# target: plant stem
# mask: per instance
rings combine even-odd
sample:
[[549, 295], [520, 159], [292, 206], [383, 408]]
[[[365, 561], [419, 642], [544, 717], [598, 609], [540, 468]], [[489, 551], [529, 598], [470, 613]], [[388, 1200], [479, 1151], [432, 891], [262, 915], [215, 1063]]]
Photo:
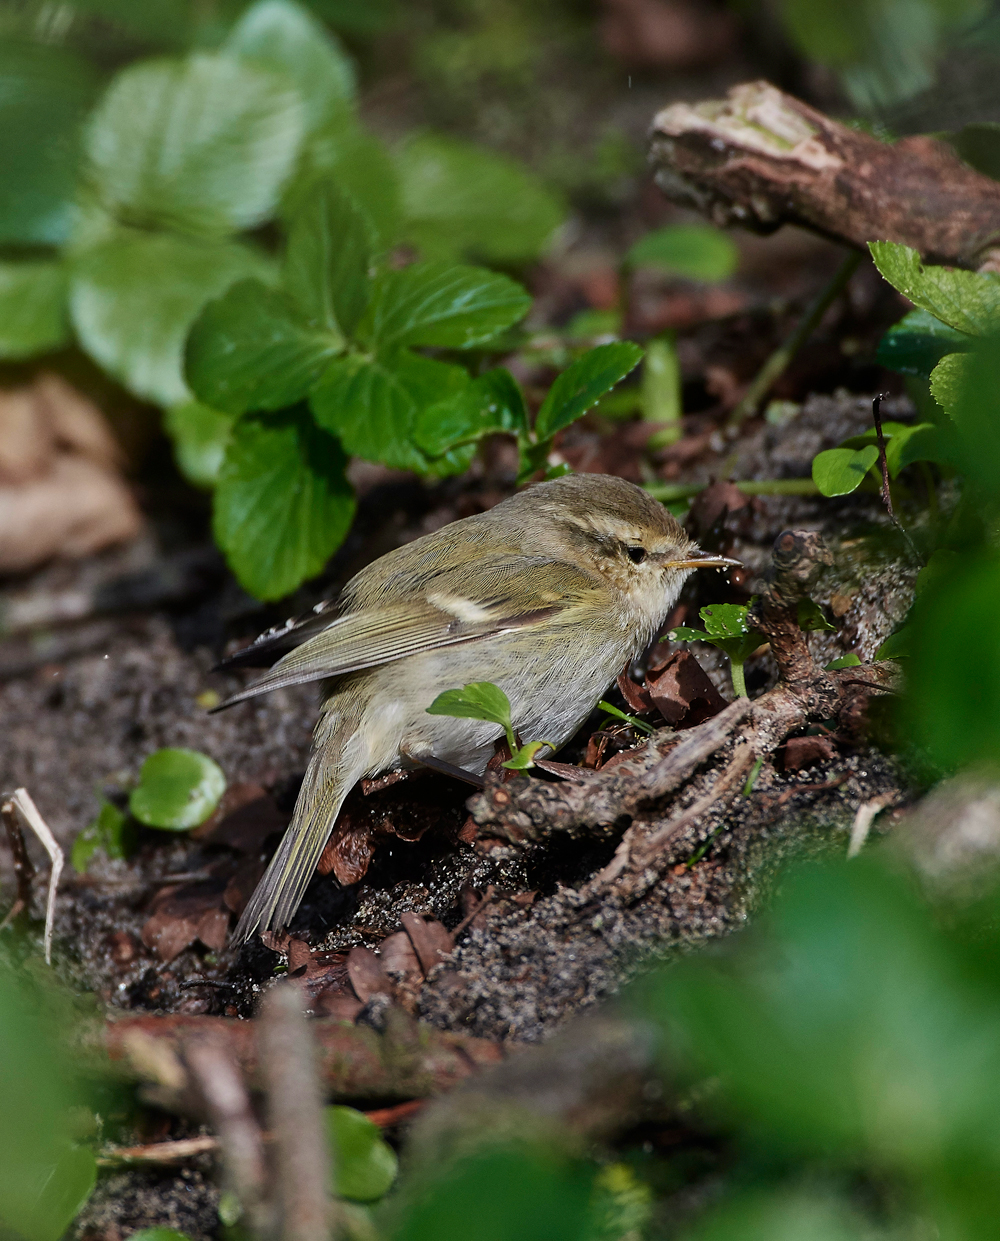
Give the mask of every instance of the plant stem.
[[662, 333], [647, 343], [642, 378], [642, 407], [644, 421], [666, 424], [650, 438], [648, 446], [653, 450], [668, 446], [678, 441], [683, 436], [682, 413], [681, 379], [673, 332]]
[[[737, 481], [733, 484], [746, 495], [793, 495], [808, 496], [820, 494], [817, 486], [811, 478], [752, 480]], [[708, 483], [680, 484], [654, 482], [644, 484], [644, 488], [655, 498], [666, 503], [692, 498], [707, 487]]]
[[748, 698], [745, 680], [744, 665], [742, 661], [736, 661], [731, 658], [731, 674], [734, 691], [737, 697]]
[[845, 258], [835, 274], [810, 305], [799, 324], [786, 341], [774, 351], [757, 374], [743, 398], [731, 413], [727, 425], [730, 430], [737, 430], [746, 419], [754, 415], [764, 397], [817, 326], [828, 308], [843, 290], [861, 261], [861, 251], [852, 251]]

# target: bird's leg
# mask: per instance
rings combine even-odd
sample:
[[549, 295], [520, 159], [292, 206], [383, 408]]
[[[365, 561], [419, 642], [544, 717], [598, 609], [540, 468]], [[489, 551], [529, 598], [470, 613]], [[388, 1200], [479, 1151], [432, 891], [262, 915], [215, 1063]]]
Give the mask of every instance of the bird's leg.
[[484, 779], [463, 768], [431, 755], [418, 755], [401, 748], [400, 753], [406, 758], [413, 762], [439, 773], [467, 783], [478, 789], [482, 789], [486, 786]]

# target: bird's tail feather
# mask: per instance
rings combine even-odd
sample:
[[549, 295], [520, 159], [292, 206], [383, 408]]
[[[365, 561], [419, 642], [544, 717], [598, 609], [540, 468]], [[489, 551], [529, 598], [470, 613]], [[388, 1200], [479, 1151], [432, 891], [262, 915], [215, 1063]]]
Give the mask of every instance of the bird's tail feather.
[[234, 943], [238, 944], [250, 938], [256, 931], [287, 926], [296, 912], [328, 839], [342, 804], [353, 782], [339, 778], [329, 779], [329, 760], [318, 750], [313, 753], [302, 789], [297, 800], [292, 820], [275, 854], [240, 918], [234, 933]]

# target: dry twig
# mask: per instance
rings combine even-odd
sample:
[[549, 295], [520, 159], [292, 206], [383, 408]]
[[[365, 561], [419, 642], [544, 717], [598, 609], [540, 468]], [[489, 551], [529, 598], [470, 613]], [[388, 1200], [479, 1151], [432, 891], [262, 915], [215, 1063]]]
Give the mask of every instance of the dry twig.
[[[18, 788], [0, 807], [13, 848], [14, 837], [11, 826], [12, 821], [16, 825], [15, 810], [19, 812], [24, 821], [36, 835], [48, 854], [51, 862], [46, 908], [44, 935], [44, 952], [46, 964], [51, 964], [51, 946], [56, 894], [64, 863], [64, 854], [26, 789]], [[23, 871], [18, 871], [18, 903], [24, 898], [24, 908], [30, 898], [30, 876], [22, 880]], [[21, 838], [22, 857], [27, 861]], [[15, 849], [15, 869], [17, 870], [17, 853]]]

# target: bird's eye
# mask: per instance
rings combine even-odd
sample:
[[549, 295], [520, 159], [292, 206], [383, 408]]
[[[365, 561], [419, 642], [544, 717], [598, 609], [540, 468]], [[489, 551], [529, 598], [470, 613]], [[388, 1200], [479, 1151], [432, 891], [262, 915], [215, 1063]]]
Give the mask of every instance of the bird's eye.
[[646, 549], [641, 546], [627, 546], [626, 551], [629, 558], [633, 563], [638, 564], [643, 562], [647, 555]]

